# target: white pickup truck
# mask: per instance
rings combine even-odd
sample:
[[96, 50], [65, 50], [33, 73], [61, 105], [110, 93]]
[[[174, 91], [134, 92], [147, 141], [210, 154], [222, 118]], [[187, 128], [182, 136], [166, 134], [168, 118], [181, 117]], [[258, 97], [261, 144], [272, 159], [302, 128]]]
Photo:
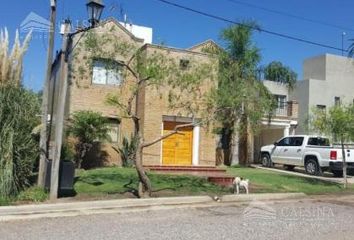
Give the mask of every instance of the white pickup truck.
[[[331, 171], [336, 176], [342, 176], [343, 172], [342, 169], [343, 164], [342, 161], [342, 152], [341, 148], [334, 148], [330, 143], [329, 139], [324, 137], [303, 135], [294, 135], [283, 138], [271, 145], [263, 146], [261, 149], [261, 157], [262, 165], [266, 167], [272, 167], [274, 163], [284, 165], [287, 169], [291, 170], [296, 166], [300, 166], [304, 167], [307, 173], [314, 175], [322, 175], [323, 171]], [[354, 172], [354, 150], [349, 149], [345, 149], [346, 159], [348, 171], [350, 173]]]

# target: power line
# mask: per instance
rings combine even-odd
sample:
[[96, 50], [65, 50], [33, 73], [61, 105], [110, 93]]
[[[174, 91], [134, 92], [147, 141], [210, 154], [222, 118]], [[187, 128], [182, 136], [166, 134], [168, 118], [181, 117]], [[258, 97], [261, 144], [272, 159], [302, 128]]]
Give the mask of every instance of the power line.
[[[250, 27], [251, 29], [262, 32], [279, 37], [296, 41], [308, 44], [317, 46], [334, 50], [339, 51], [343, 51], [343, 49], [325, 44], [320, 43], [308, 40], [298, 37], [292, 36], [285, 34], [272, 31], [262, 28], [258, 27], [254, 27], [246, 25], [240, 22], [238, 22], [215, 15], [194, 9], [165, 0], [155, 0], [162, 3], [182, 9], [205, 16], [206, 17], [212, 18], [221, 21], [233, 24]], [[348, 52], [348, 50], [344, 50], [344, 52]]]
[[245, 2], [236, 0], [224, 0], [234, 4], [243, 5], [251, 8], [258, 9], [268, 12], [273, 13], [284, 16], [302, 20], [305, 21], [314, 23], [342, 30], [350, 31], [354, 31], [354, 29], [352, 28], [342, 26], [326, 22], [301, 16], [281, 11], [268, 8], [257, 5], [250, 3]]

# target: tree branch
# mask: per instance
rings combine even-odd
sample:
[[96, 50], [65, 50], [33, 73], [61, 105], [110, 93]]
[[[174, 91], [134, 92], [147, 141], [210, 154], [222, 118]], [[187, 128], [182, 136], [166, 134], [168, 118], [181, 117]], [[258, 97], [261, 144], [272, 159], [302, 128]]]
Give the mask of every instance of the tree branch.
[[187, 127], [198, 125], [198, 123], [188, 123], [190, 124], [185, 124], [177, 125], [174, 129], [173, 131], [158, 138], [152, 141], [147, 143], [143, 143], [141, 147], [143, 148], [148, 147], [157, 143], [173, 135], [178, 133], [178, 130], [182, 128]]

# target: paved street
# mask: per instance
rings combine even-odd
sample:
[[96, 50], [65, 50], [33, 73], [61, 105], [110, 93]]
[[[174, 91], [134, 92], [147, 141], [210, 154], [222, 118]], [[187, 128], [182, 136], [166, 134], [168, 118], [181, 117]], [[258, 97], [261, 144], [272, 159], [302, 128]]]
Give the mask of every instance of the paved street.
[[341, 200], [329, 200], [325, 202], [319, 202], [319, 200], [288, 201], [276, 202], [253, 202], [240, 205], [200, 208], [168, 210], [115, 214], [95, 215], [65, 218], [57, 218], [7, 222], [0, 223], [0, 239], [15, 240], [70, 239], [110, 239], [114, 240], [131, 239], [229, 239], [309, 239], [314, 240], [319, 239], [323, 240], [328, 239], [353, 239], [354, 211], [354, 204], [351, 198]]

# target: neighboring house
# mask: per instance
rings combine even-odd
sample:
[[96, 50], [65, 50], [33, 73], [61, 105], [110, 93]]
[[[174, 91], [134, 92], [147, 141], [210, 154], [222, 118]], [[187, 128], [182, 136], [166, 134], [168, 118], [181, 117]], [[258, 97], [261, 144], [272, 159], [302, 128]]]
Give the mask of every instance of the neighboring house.
[[[119, 115], [117, 108], [106, 104], [107, 95], [121, 93], [120, 101], [127, 101], [128, 94], [131, 90], [132, 77], [120, 66], [119, 62], [128, 61], [131, 56], [125, 56], [115, 55], [108, 59], [93, 59], [92, 65], [88, 65], [79, 59], [86, 59], [87, 55], [78, 42], [84, 42], [89, 35], [85, 33], [78, 33], [73, 40], [73, 46], [78, 46], [73, 49], [69, 58], [69, 75], [70, 82], [68, 92], [66, 115], [68, 120], [73, 112], [81, 110], [90, 110], [102, 113], [110, 122], [112, 143], [103, 143], [95, 152], [90, 154], [92, 159], [103, 158], [109, 164], [121, 165], [120, 155], [111, 147], [120, 145], [124, 136], [130, 138], [134, 131], [132, 121]], [[184, 129], [182, 134], [176, 134], [154, 145], [143, 150], [143, 165], [179, 165], [202, 166], [215, 166], [216, 136], [200, 125]], [[96, 28], [89, 30], [101, 34], [102, 38], [106, 34], [114, 35], [115, 41], [106, 43], [108, 49], [117, 44], [124, 42], [142, 49], [146, 55], [158, 52], [179, 61], [181, 67], [187, 71], [190, 63], [204, 62], [209, 60], [208, 55], [202, 52], [203, 48], [215, 43], [208, 41], [188, 49], [179, 49], [151, 44], [152, 34], [152, 29], [133, 25], [125, 25], [118, 22], [114, 19], [109, 19], [100, 23]], [[168, 104], [168, 87], [163, 87], [159, 89], [147, 86], [140, 90], [139, 101], [133, 104], [133, 111], [136, 111], [141, 120], [141, 128], [145, 141], [151, 141], [174, 128], [177, 124], [189, 123], [195, 120], [185, 113], [169, 109]], [[58, 75], [53, 75], [51, 85], [52, 99], [50, 105], [55, 106], [58, 97], [57, 92], [54, 88], [57, 84]], [[204, 89], [213, 87], [210, 80]], [[53, 65], [54, 69], [58, 69], [58, 60]]]
[[291, 92], [291, 97], [298, 100], [299, 104], [299, 125], [295, 132], [298, 134], [309, 134], [314, 133], [309, 130], [308, 120], [311, 116], [313, 108], [323, 109], [324, 110], [337, 104], [344, 103], [353, 103], [354, 99], [354, 61], [351, 59], [346, 57], [329, 54], [324, 55], [311, 58], [305, 60], [303, 66], [303, 80], [297, 82], [296, 86], [293, 92]]
[[266, 87], [274, 96], [277, 102], [277, 106], [274, 112], [268, 116], [266, 116], [263, 118], [261, 127], [258, 133], [254, 137], [254, 159], [256, 163], [260, 158], [259, 152], [261, 147], [265, 145], [271, 144], [283, 137], [290, 135], [294, 135], [298, 125], [298, 109], [299, 107], [296, 98], [291, 97], [291, 91], [286, 84], [281, 83], [272, 81], [264, 80], [263, 83]]

